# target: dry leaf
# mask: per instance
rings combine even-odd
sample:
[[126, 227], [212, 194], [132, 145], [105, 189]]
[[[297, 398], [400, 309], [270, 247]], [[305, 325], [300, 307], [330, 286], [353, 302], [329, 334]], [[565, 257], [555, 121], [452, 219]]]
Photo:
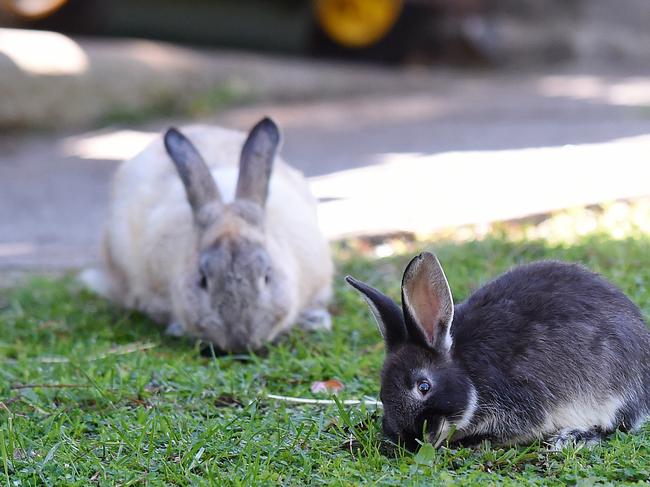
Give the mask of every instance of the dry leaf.
[[215, 399], [214, 403], [215, 407], [231, 407], [233, 406], [238, 407], [242, 407], [243, 403], [238, 399], [234, 396], [229, 394], [223, 394]]
[[344, 389], [344, 384], [340, 380], [336, 379], [331, 379], [324, 381], [316, 381], [312, 383], [311, 388], [311, 392], [315, 394], [318, 393], [337, 393]]

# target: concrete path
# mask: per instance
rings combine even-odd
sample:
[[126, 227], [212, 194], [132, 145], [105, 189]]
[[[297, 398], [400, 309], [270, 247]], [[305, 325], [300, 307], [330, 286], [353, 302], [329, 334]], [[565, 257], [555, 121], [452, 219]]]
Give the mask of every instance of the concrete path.
[[[402, 91], [394, 87], [365, 94], [359, 86], [347, 88], [355, 94], [334, 94], [321, 101], [258, 104], [223, 112], [209, 122], [247, 129], [262, 115], [271, 115], [281, 124], [285, 135], [284, 156], [309, 176], [316, 194], [321, 200], [321, 220], [327, 235], [333, 238], [352, 234], [397, 231], [427, 232], [445, 226], [513, 218], [569, 206], [650, 194], [650, 73], [618, 74], [590, 72], [576, 68], [554, 73], [419, 72], [417, 83]], [[50, 271], [80, 267], [96, 262], [99, 234], [105, 209], [109, 178], [118, 161], [139, 151], [155, 133], [173, 122], [168, 120], [140, 127], [106, 129], [100, 132], [78, 132], [56, 135], [0, 136], [0, 277], [16, 270]], [[400, 72], [386, 71], [386, 77], [394, 81]]]

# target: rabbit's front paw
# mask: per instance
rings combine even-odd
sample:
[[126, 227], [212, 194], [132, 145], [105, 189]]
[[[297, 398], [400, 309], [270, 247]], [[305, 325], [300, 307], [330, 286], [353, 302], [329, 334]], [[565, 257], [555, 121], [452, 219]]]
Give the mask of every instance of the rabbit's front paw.
[[304, 310], [298, 317], [297, 322], [302, 329], [309, 330], [316, 330], [320, 329], [325, 330], [331, 330], [332, 325], [330, 313], [324, 308], [317, 308], [313, 309]]
[[602, 428], [595, 426], [592, 428], [587, 430], [576, 428], [565, 428], [561, 430], [555, 435], [549, 437], [546, 441], [552, 451], [560, 451], [568, 447], [583, 444], [587, 446], [592, 446], [597, 444], [604, 439]]
[[183, 325], [178, 322], [171, 322], [167, 327], [165, 333], [166, 335], [176, 337], [180, 337], [184, 335], [185, 331]]

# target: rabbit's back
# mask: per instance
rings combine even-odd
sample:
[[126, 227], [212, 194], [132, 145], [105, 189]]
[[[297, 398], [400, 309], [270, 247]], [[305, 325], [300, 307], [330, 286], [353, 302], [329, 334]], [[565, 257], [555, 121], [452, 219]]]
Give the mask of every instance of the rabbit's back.
[[554, 262], [539, 262], [516, 268], [482, 287], [456, 308], [452, 331], [454, 345], [452, 352], [473, 379], [479, 398], [479, 407], [474, 419], [477, 434], [488, 433], [515, 442], [526, 440], [517, 435], [537, 437], [567, 427], [601, 427], [604, 431], [621, 425], [632, 429], [648, 411], [650, 376], [650, 334], [637, 307], [619, 290], [603, 278], [577, 265]]

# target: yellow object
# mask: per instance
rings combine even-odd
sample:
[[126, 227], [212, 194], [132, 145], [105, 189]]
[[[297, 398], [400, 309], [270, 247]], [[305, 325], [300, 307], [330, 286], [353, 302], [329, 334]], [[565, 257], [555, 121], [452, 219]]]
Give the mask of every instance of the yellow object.
[[68, 0], [0, 0], [0, 8], [5, 10], [18, 17], [27, 20], [37, 20], [48, 16], [59, 10], [62, 6], [66, 4]]
[[315, 0], [316, 18], [324, 32], [334, 41], [346, 47], [359, 48], [370, 46], [386, 35], [394, 25], [399, 17], [404, 0]]

